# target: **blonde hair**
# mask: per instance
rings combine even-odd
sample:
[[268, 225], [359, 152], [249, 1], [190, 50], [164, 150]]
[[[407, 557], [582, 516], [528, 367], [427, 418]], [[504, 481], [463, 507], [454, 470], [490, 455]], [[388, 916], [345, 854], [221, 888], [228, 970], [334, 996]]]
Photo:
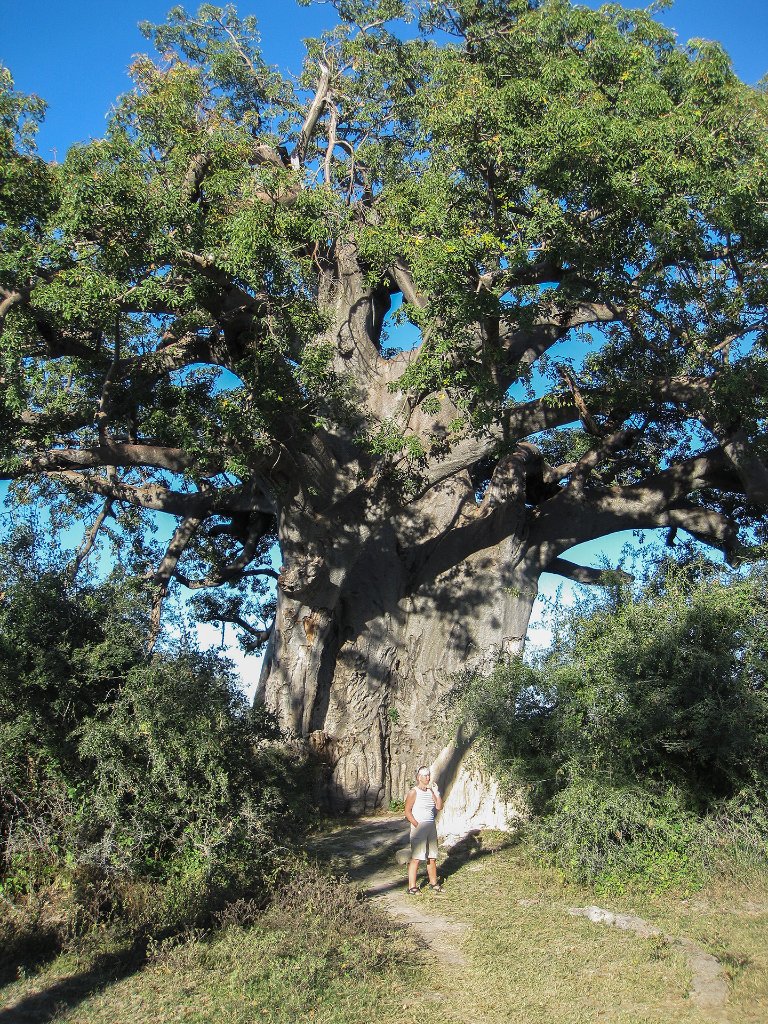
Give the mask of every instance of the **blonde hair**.
[[430, 767], [426, 765], [422, 765], [417, 769], [416, 776], [417, 779], [423, 775], [429, 775], [431, 778], [431, 771]]

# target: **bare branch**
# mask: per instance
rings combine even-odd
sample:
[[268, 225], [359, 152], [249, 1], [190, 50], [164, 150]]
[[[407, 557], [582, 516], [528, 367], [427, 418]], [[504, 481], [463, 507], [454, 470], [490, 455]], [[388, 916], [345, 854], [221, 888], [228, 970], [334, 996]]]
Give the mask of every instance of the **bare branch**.
[[571, 392], [582, 423], [586, 431], [596, 437], [602, 436], [602, 431], [590, 413], [583, 396], [571, 371], [565, 366], [561, 366], [559, 369], [560, 374], [568, 386]]
[[169, 544], [165, 554], [153, 576], [155, 587], [150, 623], [150, 630], [147, 643], [147, 651], [151, 653], [156, 643], [160, 629], [163, 604], [167, 594], [170, 581], [173, 576], [179, 560], [202, 523], [202, 519], [194, 516], [188, 516], [178, 526]]
[[279, 579], [279, 575], [272, 567], [261, 566], [251, 569], [238, 568], [234, 562], [219, 572], [199, 580], [193, 580], [178, 572], [174, 572], [174, 578], [185, 587], [190, 590], [211, 589], [247, 578], [264, 577]]
[[327, 65], [320, 63], [320, 76], [315, 94], [304, 122], [295, 148], [290, 161], [297, 167], [301, 166], [305, 160], [309, 144], [314, 134], [319, 119], [325, 106], [330, 84], [330, 69]]
[[230, 583], [248, 576], [270, 576], [277, 579], [278, 575], [272, 568], [263, 566], [248, 571], [247, 567], [256, 555], [259, 542], [264, 535], [265, 520], [263, 516], [254, 515], [250, 517], [247, 535], [239, 556], [230, 563], [202, 580], [194, 581], [177, 573], [175, 577], [189, 589], [197, 589], [217, 587], [226, 583]]
[[330, 186], [332, 183], [332, 172], [331, 168], [334, 151], [337, 143], [337, 132], [339, 116], [339, 112], [336, 103], [332, 101], [332, 97], [329, 96], [328, 103], [330, 111], [330, 115], [328, 131], [328, 140], [324, 164], [324, 179], [326, 184]]
[[113, 517], [113, 509], [114, 503], [111, 498], [107, 498], [104, 502], [98, 516], [87, 531], [81, 544], [78, 548], [69, 570], [69, 579], [74, 580], [80, 568], [87, 559], [93, 547], [100, 530], [108, 518]]

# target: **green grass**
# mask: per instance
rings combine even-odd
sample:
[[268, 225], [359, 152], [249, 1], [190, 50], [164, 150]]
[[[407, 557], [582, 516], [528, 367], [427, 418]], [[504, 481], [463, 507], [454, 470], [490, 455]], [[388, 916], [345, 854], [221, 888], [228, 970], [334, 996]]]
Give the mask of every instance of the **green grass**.
[[[467, 962], [448, 967], [368, 905], [359, 903], [349, 885], [330, 883], [312, 870], [298, 879], [265, 914], [243, 905], [224, 915], [217, 929], [150, 946], [145, 957], [107, 933], [96, 935], [0, 991], [0, 1006], [15, 1005], [15, 1010], [0, 1014], [0, 1024], [31, 1024], [38, 1021], [79, 1024], [145, 1024], [176, 1021], [217, 1024], [365, 1024], [566, 1024], [702, 1024], [725, 1019], [731, 1024], [763, 1024], [768, 1017], [768, 877], [758, 872], [741, 878], [721, 877], [691, 896], [639, 894], [600, 899], [587, 888], [564, 885], [555, 872], [535, 866], [521, 847], [493, 848], [489, 841], [461, 865], [446, 863], [445, 897], [423, 896], [425, 910], [467, 923], [468, 929], [455, 939]], [[638, 915], [671, 934], [687, 936], [722, 960], [732, 980], [731, 1002], [723, 1016], [698, 1010], [687, 997], [691, 973], [683, 951], [661, 939], [645, 939], [567, 915], [567, 908], [594, 903]]]
[[262, 912], [244, 900], [220, 914], [217, 927], [136, 946], [121, 938], [116, 927], [89, 935], [47, 964], [26, 973], [0, 991], [0, 1006], [9, 1006], [7, 1024], [31, 1024], [36, 1021], [149, 1024], [168, 1021], [289, 1024], [306, 1020], [326, 1024], [359, 1024], [364, 1020], [393, 1022], [399, 1019], [404, 989], [418, 973], [411, 940], [387, 918], [359, 899], [356, 889], [313, 869], [304, 867], [295, 880], [281, 889], [273, 906]]
[[671, 935], [688, 937], [721, 960], [731, 978], [732, 992], [726, 1015], [729, 1024], [766, 1024], [768, 1010], [768, 875], [756, 871], [748, 878], [709, 883], [692, 898], [668, 892], [661, 895], [637, 894], [605, 899], [586, 887], [565, 885], [555, 872], [532, 864], [524, 849], [506, 848], [492, 855], [475, 857], [448, 879], [443, 914], [472, 924], [463, 944], [470, 963], [462, 978], [462, 1002], [470, 1017], [492, 1024], [581, 1024], [587, 1020], [622, 1024], [702, 1024], [713, 1021], [713, 1012], [697, 1009], [687, 997], [692, 974], [683, 951], [661, 938], [639, 939], [636, 935], [568, 915], [568, 908], [596, 904], [617, 912], [636, 914]]

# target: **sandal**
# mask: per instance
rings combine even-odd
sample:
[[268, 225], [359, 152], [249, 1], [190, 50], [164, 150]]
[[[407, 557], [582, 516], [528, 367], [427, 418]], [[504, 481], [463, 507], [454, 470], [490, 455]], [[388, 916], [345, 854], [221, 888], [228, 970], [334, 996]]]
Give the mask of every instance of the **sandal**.
[[443, 888], [440, 883], [432, 884], [430, 882], [430, 888], [433, 892], [438, 893], [443, 893]]
[[417, 886], [408, 889], [408, 894], [411, 895], [419, 895], [420, 893], [420, 888]]

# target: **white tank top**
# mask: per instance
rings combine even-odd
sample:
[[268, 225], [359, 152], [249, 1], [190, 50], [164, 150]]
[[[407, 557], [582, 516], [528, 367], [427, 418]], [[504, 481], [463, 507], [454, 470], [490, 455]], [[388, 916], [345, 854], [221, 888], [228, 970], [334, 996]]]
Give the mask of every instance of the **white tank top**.
[[416, 786], [415, 791], [415, 799], [412, 810], [412, 814], [416, 821], [420, 823], [434, 820], [435, 816], [435, 806], [431, 790], [422, 790]]

